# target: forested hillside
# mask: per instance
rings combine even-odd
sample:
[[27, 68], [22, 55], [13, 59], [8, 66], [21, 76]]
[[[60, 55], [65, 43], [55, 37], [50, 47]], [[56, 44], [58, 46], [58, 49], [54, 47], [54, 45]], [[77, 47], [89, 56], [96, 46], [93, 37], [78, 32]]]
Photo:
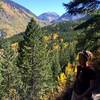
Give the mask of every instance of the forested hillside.
[[[100, 10], [93, 6], [92, 6], [94, 3], [96, 7], [99, 2], [93, 2], [90, 0], [90, 2], [85, 2], [85, 4], [83, 0], [81, 2], [77, 2], [77, 0], [73, 0], [75, 1], [63, 5], [67, 8], [67, 13], [71, 14], [82, 13], [89, 14], [90, 18], [85, 20], [81, 19], [76, 21], [66, 21], [57, 23], [47, 26], [41, 27], [39, 23], [33, 18], [32, 17], [24, 31], [24, 32], [18, 34], [8, 38], [0, 37], [0, 100], [70, 100], [71, 94], [69, 90], [73, 84], [74, 81], [76, 77], [77, 69], [77, 59], [76, 57], [78, 53], [79, 52], [83, 50], [88, 50], [92, 52], [94, 56], [93, 59], [94, 67], [96, 71], [97, 74], [96, 87], [95, 89], [96, 93], [100, 90], [100, 67], [99, 69], [100, 61]], [[84, 6], [80, 9], [76, 6], [81, 3]], [[86, 5], [90, 4], [89, 5], [91, 4], [91, 7]], [[90, 8], [92, 8], [93, 7], [92, 11]], [[77, 12], [75, 9], [77, 8]], [[83, 9], [82, 11], [80, 10]]]

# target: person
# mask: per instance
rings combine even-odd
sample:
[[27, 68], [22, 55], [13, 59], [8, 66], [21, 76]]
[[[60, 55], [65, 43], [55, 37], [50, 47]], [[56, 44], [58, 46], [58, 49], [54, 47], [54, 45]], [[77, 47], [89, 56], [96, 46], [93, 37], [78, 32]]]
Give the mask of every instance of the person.
[[92, 97], [92, 93], [95, 86], [96, 73], [93, 67], [92, 58], [93, 58], [93, 54], [91, 52], [87, 51], [83, 51], [79, 53], [78, 61], [79, 63], [77, 67], [77, 70], [76, 79], [74, 83], [72, 96], [71, 99], [72, 100], [93, 100]]

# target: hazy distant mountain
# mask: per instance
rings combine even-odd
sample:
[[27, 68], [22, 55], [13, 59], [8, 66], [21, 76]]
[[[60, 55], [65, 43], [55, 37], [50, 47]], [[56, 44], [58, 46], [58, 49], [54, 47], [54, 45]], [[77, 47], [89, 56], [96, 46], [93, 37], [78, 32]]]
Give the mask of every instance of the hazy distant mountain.
[[25, 31], [27, 25], [30, 20], [31, 17], [35, 17], [33, 18], [37, 19], [36, 17], [32, 12], [18, 4], [10, 0], [0, 0], [0, 37], [1, 35], [2, 37], [1, 33], [3, 33], [3, 31], [6, 35], [6, 37], [9, 37], [18, 33]]
[[84, 20], [89, 18], [89, 16], [81, 14], [73, 15], [67, 14], [69, 13], [65, 13], [56, 21], [61, 21], [59, 22], [64, 21], [73, 21], [81, 19], [85, 19]]
[[57, 13], [53, 12], [46, 12], [38, 16], [39, 19], [44, 21], [51, 22], [56, 20], [60, 17], [59, 16]]

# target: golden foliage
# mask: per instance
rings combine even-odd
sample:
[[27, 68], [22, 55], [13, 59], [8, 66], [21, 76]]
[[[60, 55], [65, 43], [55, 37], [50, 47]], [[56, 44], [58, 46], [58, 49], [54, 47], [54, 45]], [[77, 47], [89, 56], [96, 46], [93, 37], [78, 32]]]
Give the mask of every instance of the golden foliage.
[[70, 45], [67, 43], [63, 43], [63, 47], [66, 48]]
[[62, 38], [59, 40], [62, 42], [65, 40]]
[[58, 44], [54, 43], [53, 48], [54, 49], [59, 49], [60, 47]]
[[58, 38], [59, 37], [58, 33], [53, 33], [53, 38], [54, 40]]
[[65, 72], [66, 75], [73, 74], [74, 73], [73, 69], [74, 71], [73, 66], [73, 65], [69, 63], [68, 64], [66, 67]]
[[13, 50], [17, 50], [18, 46], [18, 43], [13, 43], [12, 45], [11, 43], [11, 47]]
[[49, 36], [44, 36], [43, 39], [45, 43], [46, 41], [46, 43], [50, 41], [51, 37]]
[[2, 55], [4, 51], [4, 49], [0, 49], [0, 55]]
[[64, 73], [60, 73], [60, 75], [58, 77], [59, 84], [63, 84], [64, 83], [65, 84], [67, 78], [65, 74]]
[[20, 100], [20, 98], [17, 94], [17, 93], [16, 89], [10, 89], [9, 92], [9, 94], [7, 94], [3, 97], [2, 98], [1, 100], [10, 100], [12, 97], [12, 100]]

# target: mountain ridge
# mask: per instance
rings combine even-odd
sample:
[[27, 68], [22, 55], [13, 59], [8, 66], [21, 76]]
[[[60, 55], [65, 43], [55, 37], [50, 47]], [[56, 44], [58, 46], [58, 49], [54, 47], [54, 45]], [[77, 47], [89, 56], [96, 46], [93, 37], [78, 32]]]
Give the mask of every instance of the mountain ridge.
[[[56, 12], [54, 12], [52, 13], [52, 12], [46, 12], [39, 15], [38, 18], [39, 20], [42, 20], [48, 22], [52, 24], [53, 23], [63, 22], [63, 21], [76, 21], [76, 20], [80, 20], [83, 19], [83, 20], [86, 20], [90, 18], [88, 15], [84, 15], [84, 14], [70, 15], [71, 14], [65, 13], [60, 16], [58, 14], [56, 14]], [[52, 18], [49, 20], [49, 18]], [[53, 15], [53, 18], [52, 15]], [[58, 15], [58, 16], [57, 15]], [[57, 17], [56, 17], [57, 16]]]
[[60, 16], [55, 12], [45, 12], [41, 14], [38, 16], [38, 19], [45, 21], [50, 22], [57, 20]]
[[36, 16], [37, 15], [33, 14], [33, 12], [32, 12], [28, 9], [19, 4], [14, 2], [15, 1], [9, 0], [1, 0], [6, 3], [7, 3], [12, 6], [22, 11], [25, 11], [29, 13], [30, 14], [34, 15], [36, 18]]
[[34, 19], [38, 20], [35, 14], [32, 13], [32, 12], [18, 4], [13, 1], [9, 0], [1, 0], [0, 3], [0, 24], [1, 22], [0, 27], [0, 36], [8, 37], [12, 36], [21, 32], [24, 32], [26, 28], [28, 23], [33, 16], [34, 18]]

